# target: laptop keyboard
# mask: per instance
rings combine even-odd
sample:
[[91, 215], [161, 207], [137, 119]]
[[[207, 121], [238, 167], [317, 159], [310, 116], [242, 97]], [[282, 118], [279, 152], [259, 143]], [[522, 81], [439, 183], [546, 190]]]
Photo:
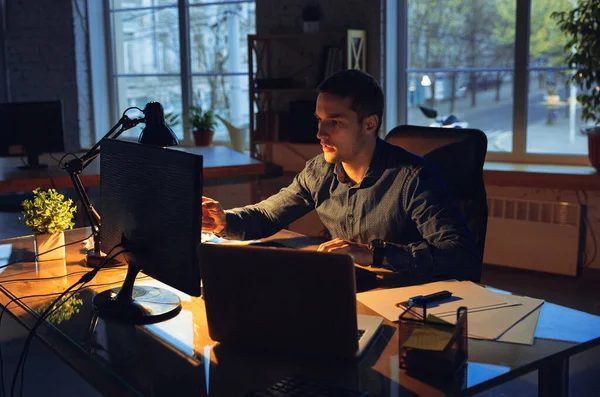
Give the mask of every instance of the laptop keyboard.
[[357, 332], [357, 340], [360, 340], [363, 335], [365, 334], [366, 330], [364, 330], [358, 329]]
[[249, 394], [247, 397], [332, 397], [368, 397], [368, 393], [342, 387], [313, 382], [301, 377], [287, 377], [277, 382], [263, 391]]

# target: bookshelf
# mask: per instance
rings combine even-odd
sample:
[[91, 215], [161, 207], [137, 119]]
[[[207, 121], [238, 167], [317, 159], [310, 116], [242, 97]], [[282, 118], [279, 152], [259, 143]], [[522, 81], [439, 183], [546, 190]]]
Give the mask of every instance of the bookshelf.
[[250, 152], [252, 157], [265, 161], [272, 161], [272, 143], [294, 141], [294, 137], [288, 134], [288, 125], [295, 124], [291, 116], [311, 117], [313, 109], [309, 110], [306, 105], [317, 98], [316, 86], [327, 76], [339, 70], [350, 68], [366, 70], [366, 30], [346, 30], [345, 31], [292, 34], [248, 35], [249, 111]]

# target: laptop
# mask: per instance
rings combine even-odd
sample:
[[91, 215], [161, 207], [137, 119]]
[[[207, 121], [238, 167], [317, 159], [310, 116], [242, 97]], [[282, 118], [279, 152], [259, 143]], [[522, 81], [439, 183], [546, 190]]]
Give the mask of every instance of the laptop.
[[324, 355], [342, 357], [360, 357], [377, 334], [383, 321], [382, 316], [356, 315], [355, 269], [352, 259], [347, 255], [282, 248], [222, 245], [206, 243], [198, 245], [198, 255], [203, 283], [203, 293], [210, 337], [214, 340], [225, 344], [251, 348], [274, 350], [303, 355]]

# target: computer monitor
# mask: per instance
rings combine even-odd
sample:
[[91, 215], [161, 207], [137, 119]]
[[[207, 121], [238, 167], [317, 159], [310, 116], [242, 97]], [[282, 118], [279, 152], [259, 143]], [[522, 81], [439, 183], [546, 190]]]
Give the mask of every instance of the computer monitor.
[[[165, 320], [177, 314], [182, 307], [176, 294], [165, 289], [132, 285], [136, 276], [140, 271], [188, 295], [201, 296], [200, 271], [196, 248], [201, 240], [202, 163], [203, 159], [201, 155], [185, 152], [185, 148], [166, 148], [106, 138], [101, 145], [100, 185], [102, 222], [100, 231], [105, 253], [122, 242], [130, 252], [121, 255], [120, 259], [128, 264], [128, 272], [122, 287], [105, 291], [95, 297], [94, 306], [99, 316], [131, 323], [150, 323]], [[118, 252], [121, 248], [115, 248], [112, 253]]]
[[0, 156], [27, 156], [27, 163], [18, 168], [23, 169], [35, 169], [48, 167], [39, 162], [39, 155], [48, 152], [64, 152], [64, 133], [62, 107], [61, 101], [0, 103]]

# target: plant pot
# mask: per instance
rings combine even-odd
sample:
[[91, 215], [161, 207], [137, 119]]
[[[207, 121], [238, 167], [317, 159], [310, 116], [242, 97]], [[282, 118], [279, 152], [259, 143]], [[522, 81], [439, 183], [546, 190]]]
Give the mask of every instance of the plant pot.
[[37, 261], [47, 261], [51, 260], [64, 259], [66, 256], [64, 232], [51, 234], [35, 234], [35, 252], [37, 256]]
[[194, 140], [196, 146], [209, 146], [211, 145], [213, 141], [214, 131], [210, 130], [209, 131], [203, 130], [202, 131], [198, 130], [194, 130], [193, 132]]
[[592, 166], [599, 170], [600, 170], [600, 127], [590, 127], [585, 130], [588, 137], [588, 157]]

